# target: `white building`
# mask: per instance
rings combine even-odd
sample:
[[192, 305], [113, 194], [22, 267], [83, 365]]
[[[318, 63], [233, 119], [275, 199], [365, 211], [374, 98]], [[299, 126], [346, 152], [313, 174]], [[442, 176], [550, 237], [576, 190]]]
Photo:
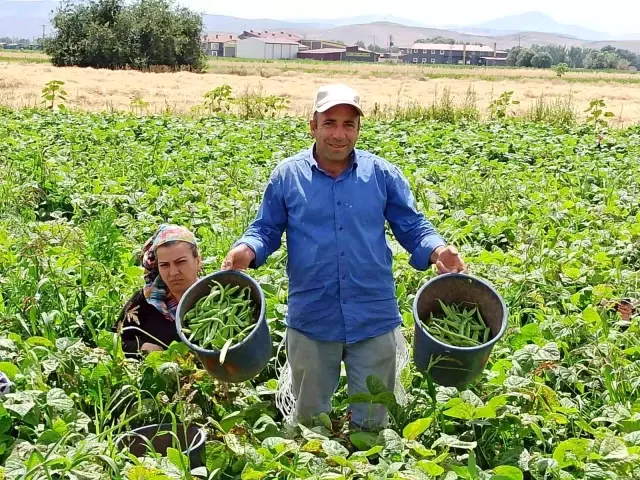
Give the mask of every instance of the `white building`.
[[255, 37], [251, 38], [237, 39], [237, 45], [236, 56], [239, 58], [264, 59], [296, 59], [299, 50], [300, 44], [292, 40], [277, 38], [258, 38]]

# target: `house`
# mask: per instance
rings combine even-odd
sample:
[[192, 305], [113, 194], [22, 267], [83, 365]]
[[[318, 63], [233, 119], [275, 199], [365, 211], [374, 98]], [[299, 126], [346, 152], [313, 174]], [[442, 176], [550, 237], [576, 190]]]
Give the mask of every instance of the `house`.
[[303, 39], [298, 42], [306, 46], [311, 50], [316, 50], [334, 48], [340, 48], [344, 49], [346, 45], [339, 43], [330, 41], [320, 40], [311, 40]]
[[235, 34], [225, 33], [208, 33], [203, 38], [202, 42], [205, 53], [210, 56], [225, 57], [236, 57], [236, 42], [238, 38]]
[[303, 51], [299, 51], [298, 58], [302, 59], [306, 59], [320, 61], [342, 61], [342, 55], [346, 52], [346, 48], [329, 48], [311, 49]]
[[498, 56], [495, 47], [480, 45], [452, 44], [439, 44], [415, 43], [411, 47], [401, 49], [402, 58], [404, 63], [427, 64], [453, 64], [476, 65], [484, 65], [482, 57], [486, 57], [493, 58]]
[[303, 39], [301, 36], [286, 32], [282, 31], [271, 31], [265, 30], [259, 31], [249, 30], [245, 30], [239, 36], [238, 34], [238, 39], [256, 38], [273, 39], [285, 39], [294, 41], [299, 42]]
[[496, 52], [496, 56], [480, 57], [480, 65], [489, 66], [507, 66], [507, 52]]
[[379, 58], [379, 54], [355, 45], [353, 46], [342, 46], [338, 48], [325, 48], [302, 51], [298, 52], [298, 58], [325, 61], [369, 62], [377, 62]]
[[300, 44], [295, 41], [282, 38], [247, 37], [247, 38], [237, 40], [236, 56], [239, 58], [264, 59], [295, 59], [298, 55]]

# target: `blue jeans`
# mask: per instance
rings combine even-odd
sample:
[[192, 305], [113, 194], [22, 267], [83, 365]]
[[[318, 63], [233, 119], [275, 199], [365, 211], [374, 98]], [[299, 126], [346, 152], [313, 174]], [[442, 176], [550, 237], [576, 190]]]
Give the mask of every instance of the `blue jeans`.
[[[295, 421], [304, 424], [321, 413], [331, 413], [331, 399], [339, 384], [342, 360], [344, 360], [347, 378], [348, 395], [368, 392], [366, 381], [368, 375], [375, 375], [383, 382], [387, 389], [393, 392], [396, 379], [396, 342], [394, 331], [350, 345], [338, 342], [315, 341], [294, 329], [288, 328], [286, 334], [286, 347], [288, 360], [291, 370], [293, 394], [296, 400], [295, 407]], [[384, 405], [364, 404], [354, 404], [350, 406], [352, 426], [368, 430], [388, 426], [388, 414]]]

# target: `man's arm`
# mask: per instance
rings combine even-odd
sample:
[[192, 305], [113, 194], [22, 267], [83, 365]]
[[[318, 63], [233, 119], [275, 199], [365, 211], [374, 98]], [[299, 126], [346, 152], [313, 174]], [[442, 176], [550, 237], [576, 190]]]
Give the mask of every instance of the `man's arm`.
[[[240, 265], [241, 268], [257, 268], [264, 264], [267, 258], [280, 247], [282, 237], [287, 221], [287, 215], [282, 186], [282, 180], [277, 170], [271, 177], [266, 187], [261, 204], [255, 218], [241, 238], [235, 242], [233, 251], [245, 245], [251, 249], [255, 258], [246, 265]], [[237, 262], [232, 261], [229, 268], [235, 268]]]
[[436, 263], [439, 253], [446, 247], [446, 243], [422, 213], [417, 210], [415, 200], [408, 181], [397, 168], [391, 167], [386, 173], [387, 202], [384, 214], [391, 227], [393, 234], [404, 249], [411, 254], [410, 265], [418, 270], [425, 270], [432, 264]]

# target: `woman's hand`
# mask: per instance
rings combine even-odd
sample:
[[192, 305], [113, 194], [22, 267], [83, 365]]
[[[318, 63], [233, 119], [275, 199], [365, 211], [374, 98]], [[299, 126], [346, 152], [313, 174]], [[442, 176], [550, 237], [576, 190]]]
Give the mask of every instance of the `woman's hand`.
[[155, 344], [147, 342], [144, 342], [140, 348], [143, 351], [149, 352], [156, 351], [163, 351], [163, 348]]

